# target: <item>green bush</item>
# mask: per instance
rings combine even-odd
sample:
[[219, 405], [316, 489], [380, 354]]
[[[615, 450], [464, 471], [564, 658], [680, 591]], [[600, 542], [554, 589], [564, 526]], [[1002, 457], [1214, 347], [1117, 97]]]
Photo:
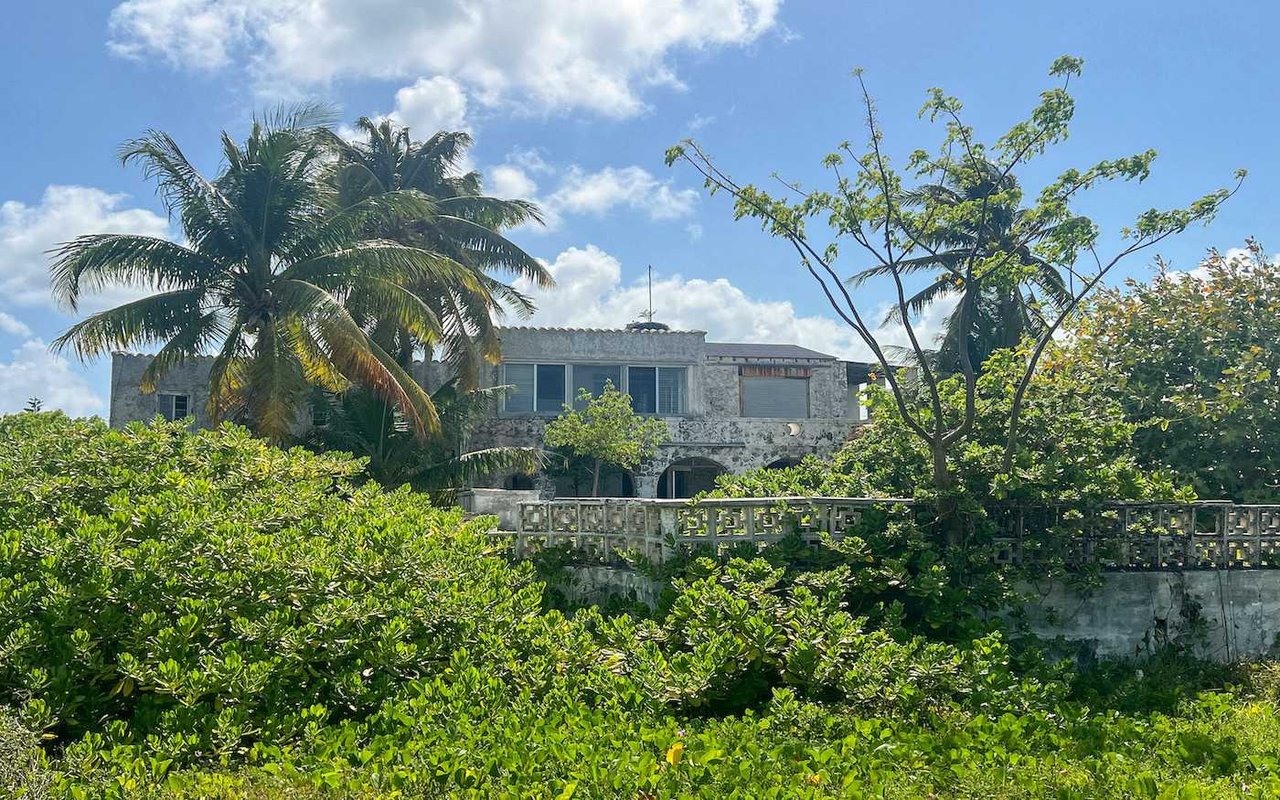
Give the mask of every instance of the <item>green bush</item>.
[[[692, 562], [664, 608], [650, 618], [548, 610], [530, 564], [509, 564], [485, 536], [487, 522], [432, 508], [420, 495], [351, 484], [362, 465], [352, 459], [273, 449], [235, 428], [193, 434], [166, 422], [114, 432], [99, 423], [31, 412], [0, 419], [0, 701], [18, 707], [21, 720], [0, 742], [36, 766], [27, 783], [68, 798], [471, 797], [1266, 797], [1280, 791], [1275, 683], [1266, 670], [1238, 691], [1170, 662], [1157, 672], [1161, 683], [1192, 678], [1159, 693], [1139, 673], [1103, 672], [1068, 683], [1053, 669], [1023, 666], [997, 634], [949, 645], [847, 607], [850, 582], [873, 580], [842, 564], [793, 577], [767, 559]], [[47, 743], [50, 773], [32, 748], [34, 728]]]

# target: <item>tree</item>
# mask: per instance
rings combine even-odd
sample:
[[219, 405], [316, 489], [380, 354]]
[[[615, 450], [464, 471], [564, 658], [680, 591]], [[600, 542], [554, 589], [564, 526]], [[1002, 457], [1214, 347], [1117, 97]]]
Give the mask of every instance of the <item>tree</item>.
[[1252, 239], [1242, 251], [1227, 256], [1214, 251], [1190, 274], [1162, 271], [1149, 283], [1129, 282], [1127, 291], [1104, 291], [1075, 325], [1072, 347], [1063, 356], [1063, 363], [1118, 398], [1126, 418], [1140, 426], [1135, 436], [1135, 450], [1146, 463], [1167, 466], [1191, 481], [1201, 497], [1259, 503], [1280, 501], [1280, 363], [1280, 266]]
[[[946, 129], [936, 151], [915, 150], [902, 171], [892, 165], [875, 108], [860, 72], [856, 75], [864, 105], [868, 144], [858, 153], [847, 141], [822, 160], [835, 179], [831, 190], [808, 190], [782, 179], [785, 195], [775, 196], [755, 185], [737, 182], [691, 139], [667, 150], [667, 163], [687, 163], [703, 176], [711, 193], [726, 192], [733, 198], [735, 218], [755, 218], [766, 232], [791, 244], [803, 269], [816, 281], [834, 311], [868, 347], [883, 370], [901, 420], [929, 451], [931, 480], [938, 494], [938, 509], [949, 544], [960, 544], [964, 529], [957, 518], [954, 454], [970, 435], [976, 419], [978, 370], [968, 347], [957, 349], [964, 410], [958, 418], [945, 413], [939, 375], [931, 365], [913, 323], [906, 280], [912, 259], [927, 255], [944, 267], [957, 288], [956, 328], [967, 331], [986, 286], [1020, 284], [1026, 268], [1017, 255], [1025, 248], [1073, 279], [1069, 295], [1046, 318], [1022, 358], [1005, 423], [1001, 474], [1013, 469], [1027, 389], [1053, 336], [1120, 261], [1212, 217], [1234, 189], [1219, 189], [1182, 208], [1143, 211], [1133, 225], [1122, 230], [1119, 244], [1105, 251], [1099, 227], [1071, 209], [1081, 194], [1106, 182], [1145, 180], [1155, 158], [1154, 150], [1103, 161], [1084, 169], [1069, 169], [1041, 189], [1033, 203], [1011, 223], [1008, 240], [998, 252], [969, 248], [960, 264], [949, 264], [934, 241], [966, 220], [975, 230], [986, 230], [1009, 197], [988, 193], [956, 201], [906, 192], [904, 183], [937, 184], [960, 167], [979, 175], [988, 161], [999, 169], [994, 186], [1065, 138], [1075, 109], [1068, 82], [1082, 70], [1082, 60], [1063, 56], [1049, 70], [1062, 83], [1044, 92], [1030, 116], [988, 145], [961, 119], [962, 104], [939, 89], [931, 90], [921, 114]], [[872, 259], [890, 280], [897, 314], [917, 364], [925, 405], [914, 405], [867, 314], [866, 301], [854, 296], [837, 265], [842, 251], [850, 248]], [[1237, 171], [1237, 188], [1245, 172]]]
[[652, 457], [659, 446], [667, 440], [669, 431], [665, 422], [635, 414], [629, 395], [616, 389], [611, 382], [606, 382], [603, 392], [594, 398], [586, 389], [580, 390], [577, 400], [583, 407], [580, 411], [567, 406], [562, 414], [546, 425], [545, 444], [549, 447], [564, 447], [578, 457], [589, 460], [592, 465], [592, 496], [598, 496], [601, 468], [608, 463], [630, 471]]
[[473, 140], [466, 132], [437, 132], [424, 141], [413, 141], [408, 128], [362, 118], [356, 123], [366, 140], [350, 142], [333, 137], [338, 158], [332, 178], [343, 203], [352, 204], [390, 192], [415, 190], [432, 199], [433, 214], [378, 218], [369, 230], [369, 235], [444, 254], [468, 270], [468, 282], [442, 281], [427, 275], [410, 287], [440, 321], [441, 337], [422, 339], [412, 329], [378, 317], [375, 306], [371, 315], [374, 338], [407, 365], [420, 346], [430, 355], [440, 349], [466, 389], [474, 388], [482, 364], [499, 359], [499, 345], [495, 321], [508, 309], [525, 318], [535, 310], [531, 300], [512, 286], [497, 279], [492, 273], [505, 273], [544, 288], [555, 283], [544, 265], [502, 235], [503, 231], [520, 224], [543, 221], [537, 207], [528, 201], [492, 198], [482, 194], [482, 178], [476, 171], [461, 173], [457, 169]]
[[414, 191], [390, 192], [343, 205], [323, 177], [328, 136], [315, 112], [305, 109], [255, 120], [243, 144], [222, 133], [224, 167], [213, 181], [202, 176], [169, 135], [154, 130], [122, 147], [123, 164], [140, 163], [180, 222], [186, 244], [124, 233], [81, 236], [57, 248], [52, 271], [54, 296], [74, 311], [83, 293], [115, 283], [147, 282], [158, 292], [78, 321], [54, 342], [57, 349], [71, 347], [82, 360], [149, 342], [164, 343], [142, 377], [142, 391], [153, 392], [161, 375], [178, 363], [216, 350], [211, 369], [209, 411], [212, 419], [239, 418], [260, 434], [278, 442], [291, 436], [311, 385], [337, 392], [356, 384], [366, 386], [398, 408], [418, 437], [439, 427], [431, 399], [397, 360], [369, 336], [346, 303], [359, 296], [362, 311], [399, 325], [426, 341], [443, 335], [439, 318], [408, 288], [428, 280], [461, 285], [473, 280], [472, 272], [440, 252], [365, 235], [379, 220], [424, 217], [436, 212], [431, 200]]
[[453, 503], [456, 491], [483, 475], [511, 472], [534, 474], [546, 464], [546, 454], [537, 447], [499, 447], [463, 452], [467, 435], [492, 412], [500, 388], [461, 392], [455, 379], [433, 392], [432, 401], [440, 416], [440, 431], [424, 442], [413, 436], [400, 416], [377, 395], [359, 388], [337, 396], [321, 393], [312, 400], [323, 414], [325, 421], [311, 430], [306, 443], [315, 450], [347, 452], [368, 459], [367, 474], [388, 489], [404, 485], [430, 493], [441, 503]]
[[[1022, 269], [1012, 270], [1008, 280], [989, 279], [982, 284], [968, 316], [968, 330], [960, 329], [961, 317], [958, 308], [949, 314], [936, 353], [932, 354], [933, 367], [943, 375], [960, 372], [959, 346], [967, 342], [971, 363], [980, 367], [995, 350], [1017, 346], [1025, 335], [1035, 335], [1043, 326], [1042, 302], [1051, 310], [1061, 308], [1070, 293], [1059, 270], [1034, 251], [1034, 242], [1018, 243], [1014, 238], [1029, 211], [1021, 207], [1022, 193], [1016, 177], [985, 159], [972, 168], [965, 164], [954, 164], [945, 170], [939, 183], [928, 184], [903, 193], [903, 204], [920, 208], [931, 202], [956, 209], [966, 203], [987, 201], [991, 212], [983, 217], [960, 215], [952, 225], [933, 231], [929, 245], [938, 252], [902, 260], [897, 264], [904, 276], [924, 272], [935, 273], [933, 280], [910, 297], [906, 304], [909, 311], [917, 315], [929, 305], [955, 295], [958, 289], [954, 274], [971, 255], [981, 260], [1012, 252], [1011, 266]], [[888, 268], [880, 264], [854, 275], [853, 286], [888, 274]], [[895, 307], [886, 315], [886, 323], [896, 323], [900, 313]], [[1049, 228], [1040, 235], [1039, 241], [1053, 235], [1056, 229]]]

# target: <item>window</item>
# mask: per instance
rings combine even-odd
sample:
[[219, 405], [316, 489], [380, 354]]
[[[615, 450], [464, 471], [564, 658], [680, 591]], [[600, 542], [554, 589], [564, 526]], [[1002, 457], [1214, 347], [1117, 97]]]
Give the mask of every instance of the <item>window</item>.
[[504, 410], [510, 413], [532, 413], [535, 409], [535, 364], [505, 364], [503, 372], [503, 383], [510, 386], [504, 398]]
[[565, 379], [566, 367], [562, 364], [503, 364], [503, 382], [511, 387], [504, 400], [503, 410], [508, 413], [525, 413], [556, 414], [560, 412], [565, 402]]
[[572, 371], [574, 387], [573, 393], [575, 405], [580, 408], [586, 407], [577, 398], [580, 391], [585, 389], [593, 396], [598, 396], [602, 394], [607, 383], [612, 383], [619, 391], [624, 389], [622, 381], [622, 367], [618, 365], [574, 365]]
[[162, 393], [157, 396], [159, 412], [165, 419], [172, 421], [181, 420], [189, 415], [189, 396], [185, 394], [174, 394]]
[[807, 418], [809, 414], [809, 381], [810, 373], [807, 368], [777, 367], [744, 367], [739, 368], [740, 382], [740, 407], [742, 416], [749, 417], [782, 418]]
[[538, 364], [536, 370], [536, 406], [535, 410], [541, 413], [557, 413], [561, 412], [565, 403], [565, 375], [566, 369], [565, 365], [551, 364]]
[[684, 413], [686, 404], [686, 369], [682, 367], [660, 367], [658, 371], [658, 414], [663, 415], [675, 415]]
[[633, 409], [638, 414], [653, 414], [657, 413], [658, 404], [657, 399], [657, 386], [658, 382], [657, 369], [653, 367], [629, 367], [627, 380], [628, 384], [628, 391], [631, 397]]
[[638, 367], [632, 366], [627, 369], [627, 389], [632, 399], [633, 410], [641, 414], [674, 415], [685, 413], [686, 369], [682, 367]]

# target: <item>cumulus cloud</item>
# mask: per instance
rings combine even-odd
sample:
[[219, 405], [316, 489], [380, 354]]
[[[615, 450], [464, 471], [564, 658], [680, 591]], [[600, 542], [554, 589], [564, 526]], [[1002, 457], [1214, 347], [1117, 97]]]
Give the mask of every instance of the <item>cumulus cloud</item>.
[[395, 108], [388, 116], [399, 124], [407, 126], [416, 133], [417, 138], [424, 139], [440, 130], [457, 131], [471, 129], [466, 117], [468, 100], [461, 85], [447, 77], [438, 76], [431, 78], [424, 78], [397, 91], [395, 97]]
[[[708, 340], [794, 344], [849, 359], [870, 359], [871, 353], [852, 330], [832, 316], [800, 314], [789, 301], [754, 298], [724, 278], [710, 280], [672, 275], [654, 279], [653, 293], [656, 318], [678, 329], [706, 330]], [[621, 262], [594, 245], [563, 250], [548, 266], [558, 285], [547, 291], [523, 282], [519, 288], [533, 296], [539, 308], [531, 324], [615, 328], [637, 319], [649, 302], [646, 281], [623, 283]], [[931, 342], [942, 330], [951, 305], [940, 303], [930, 307], [915, 325], [920, 340]], [[904, 330], [895, 325], [880, 329], [879, 340], [887, 346], [902, 346], [908, 342]], [[869, 309], [873, 319], [883, 319], [886, 307]]]
[[420, 0], [411, 4], [396, 0], [125, 0], [112, 11], [110, 49], [129, 58], [159, 57], [178, 67], [216, 71], [244, 61], [263, 87], [278, 91], [296, 91], [342, 79], [398, 79], [443, 76], [459, 82], [484, 105], [508, 103], [539, 112], [584, 109], [619, 118], [643, 111], [642, 89], [653, 85], [681, 86], [671, 58], [675, 53], [749, 44], [776, 27], [780, 0], [633, 0], [603, 3], [592, 0]]
[[38, 339], [28, 339], [11, 352], [9, 361], [0, 361], [0, 414], [21, 410], [32, 397], [39, 398], [47, 409], [60, 409], [73, 416], [82, 416], [100, 413], [106, 408], [105, 399], [95, 394], [82, 375], [78, 374], [67, 359], [50, 352], [44, 342]]
[[[166, 218], [149, 210], [125, 207], [126, 195], [109, 193], [93, 187], [54, 185], [46, 189], [39, 203], [32, 205], [16, 201], [0, 203], [0, 300], [18, 305], [51, 305], [48, 250], [79, 235], [105, 232], [132, 233], [163, 237], [169, 234], [170, 226]], [[91, 307], [104, 307], [137, 296], [137, 292], [129, 289], [114, 289], [89, 301]]]
[[23, 337], [30, 336], [31, 330], [25, 323], [10, 314], [0, 311], [0, 332], [8, 333], [14, 336]]
[[[687, 217], [694, 212], [699, 194], [691, 188], [677, 188], [671, 180], [661, 180], [640, 166], [614, 167], [608, 166], [596, 171], [587, 171], [576, 165], [558, 171], [532, 154], [518, 154], [517, 159], [508, 158], [506, 163], [486, 169], [487, 191], [495, 197], [527, 199], [537, 203], [544, 213], [547, 230], [558, 228], [566, 215], [606, 216], [620, 210], [640, 214], [653, 221], [667, 221]], [[540, 185], [534, 173], [539, 173], [542, 178], [556, 180], [555, 188], [544, 195], [539, 194]]]

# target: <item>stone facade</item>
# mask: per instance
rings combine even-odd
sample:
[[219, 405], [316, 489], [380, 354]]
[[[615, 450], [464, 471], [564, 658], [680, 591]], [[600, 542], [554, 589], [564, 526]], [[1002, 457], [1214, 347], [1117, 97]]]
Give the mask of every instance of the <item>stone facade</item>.
[[[501, 333], [503, 362], [483, 372], [482, 383], [489, 386], [505, 385], [503, 364], [563, 365], [568, 377], [576, 366], [611, 365], [628, 374], [627, 367], [654, 367], [682, 371], [684, 380], [679, 412], [661, 414], [670, 431], [669, 442], [660, 448], [656, 457], [628, 476], [614, 475], [604, 485], [609, 493], [651, 497], [695, 492], [717, 471], [739, 472], [778, 463], [791, 463], [809, 454], [826, 455], [838, 448], [862, 422], [851, 378], [865, 377], [867, 366], [794, 346], [708, 343], [703, 332], [659, 329], [624, 329], [504, 328]], [[142, 395], [137, 386], [151, 356], [116, 353], [113, 359], [111, 425], [154, 418], [168, 401], [156, 394]], [[501, 409], [471, 433], [468, 450], [500, 446], [542, 446], [545, 424], [562, 409], [558, 406], [515, 414]], [[807, 409], [792, 416], [744, 416], [743, 376], [781, 375], [807, 381]], [[207, 426], [207, 388], [210, 359], [199, 359], [175, 368], [160, 382], [159, 393], [183, 395], [197, 426]], [[449, 377], [440, 363], [418, 364], [417, 377], [431, 391]], [[494, 487], [512, 484], [509, 476], [494, 476], [482, 484]], [[543, 476], [533, 484], [548, 495], [554, 493], [553, 483]], [[674, 466], [685, 476], [679, 487], [668, 469]], [[572, 400], [572, 386], [566, 385], [565, 399]]]

